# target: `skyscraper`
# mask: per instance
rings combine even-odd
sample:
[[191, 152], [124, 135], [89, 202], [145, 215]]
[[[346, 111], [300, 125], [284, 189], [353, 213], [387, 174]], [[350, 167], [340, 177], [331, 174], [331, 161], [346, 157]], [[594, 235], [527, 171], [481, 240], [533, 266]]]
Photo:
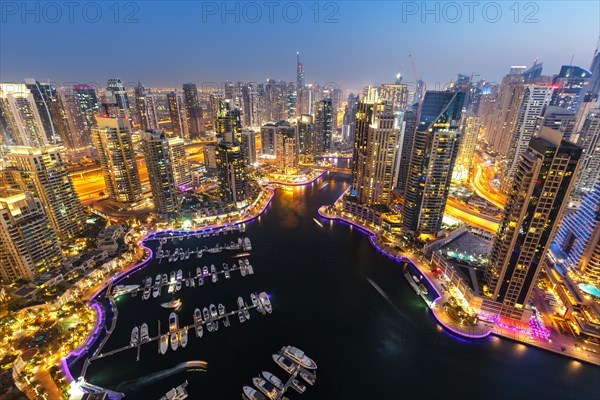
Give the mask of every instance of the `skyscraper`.
[[553, 80], [553, 85], [557, 86], [552, 95], [551, 105], [562, 107], [577, 112], [580, 106], [591, 79], [591, 72], [581, 67], [569, 65], [563, 65], [558, 75]]
[[172, 163], [175, 183], [178, 188], [188, 188], [192, 182], [192, 177], [187, 158], [185, 148], [185, 142], [179, 137], [168, 138], [170, 154], [170, 159]]
[[160, 131], [157, 130], [153, 131], [145, 131], [141, 133], [144, 155], [146, 162], [153, 200], [156, 213], [163, 217], [173, 215], [177, 209], [177, 196], [178, 190], [175, 181], [174, 164], [171, 155], [171, 150], [169, 144], [169, 140], [165, 134]]
[[557, 233], [554, 241], [566, 255], [567, 266], [581, 276], [582, 280], [597, 287], [600, 287], [600, 181], [597, 181], [595, 188], [585, 196], [580, 209], [565, 217]]
[[505, 211], [493, 244], [488, 268], [485, 274], [489, 289], [488, 295], [496, 302], [496, 309], [487, 311], [501, 316], [516, 319], [520, 319], [525, 316], [524, 309], [535, 284], [550, 243], [559, 224], [571, 190], [582, 152], [581, 148], [569, 142], [562, 140], [562, 133], [544, 126], [539, 137], [532, 138], [527, 149], [519, 157], [511, 189]]
[[183, 99], [178, 93], [174, 92], [167, 93], [167, 98], [169, 113], [170, 118], [173, 132], [174, 135], [182, 139], [189, 139], [189, 129], [186, 115], [186, 111]]
[[246, 129], [242, 130], [241, 137], [241, 148], [243, 155], [244, 162], [247, 167], [257, 162], [256, 147], [256, 133], [252, 130]]
[[310, 162], [314, 161], [314, 157], [315, 153], [314, 149], [316, 137], [315, 127], [314, 126], [312, 116], [303, 114], [298, 118], [296, 128], [296, 135], [298, 139], [298, 150], [303, 161]]
[[575, 189], [582, 192], [590, 192], [600, 180], [600, 109], [594, 109], [589, 111], [583, 125], [580, 138], [578, 142], [583, 148], [582, 160], [579, 174], [575, 185]]
[[543, 126], [558, 130], [563, 133], [563, 139], [576, 143], [577, 142], [574, 130], [576, 116], [574, 111], [569, 110], [562, 107], [548, 105], [544, 109], [542, 115], [538, 116], [534, 132], [534, 136], [538, 136]]
[[344, 111], [342, 129], [342, 140], [345, 145], [353, 145], [354, 141], [354, 134], [355, 128], [356, 114], [358, 102], [358, 97], [351, 93], [349, 95], [347, 103]]
[[315, 127], [316, 141], [314, 151], [316, 153], [327, 153], [331, 148], [331, 144], [334, 126], [332, 101], [330, 97], [317, 102], [315, 113], [315, 121], [314, 123]]
[[242, 208], [246, 203], [249, 196], [249, 191], [246, 171], [240, 146], [228, 143], [221, 143], [216, 148], [216, 165], [219, 177], [219, 193], [222, 200], [227, 202], [231, 202]]
[[188, 130], [191, 137], [198, 137], [203, 130], [203, 125], [202, 110], [200, 106], [196, 84], [191, 83], [183, 84], [183, 95], [185, 107], [185, 113], [187, 120]]
[[61, 140], [57, 125], [58, 121], [57, 120], [60, 116], [56, 107], [57, 100], [57, 93], [55, 88], [48, 83], [41, 83], [32, 78], [28, 78], [23, 81], [25, 81], [25, 85], [32, 95], [39, 115], [42, 123], [42, 127], [46, 135], [47, 142], [55, 144], [60, 142]]
[[153, 96], [145, 87], [138, 83], [134, 90], [136, 107], [140, 124], [141, 130], [158, 130], [159, 128], [157, 111], [156, 110], [155, 100]]
[[393, 84], [382, 84], [380, 88], [380, 95], [381, 99], [389, 102], [392, 106], [394, 111], [398, 111], [403, 110], [408, 107], [409, 103], [409, 94], [408, 85], [400, 83], [395, 83]]
[[21, 278], [32, 280], [36, 275], [62, 266], [63, 258], [60, 245], [41, 201], [28, 192], [12, 189], [0, 188], [0, 278], [6, 283], [12, 283]]
[[436, 235], [440, 230], [454, 166], [459, 148], [461, 135], [460, 124], [464, 92], [455, 92], [427, 91], [420, 109], [419, 122], [416, 128], [406, 186], [403, 216], [403, 225], [409, 231], [421, 234]]
[[524, 92], [522, 102], [517, 114], [516, 123], [510, 139], [510, 144], [507, 159], [507, 167], [505, 175], [508, 177], [508, 182], [511, 180], [518, 165], [520, 155], [526, 150], [535, 130], [537, 119], [541, 116], [544, 109], [550, 102], [553, 91], [551, 87], [536, 85], [527, 85]]
[[268, 123], [261, 127], [261, 151], [262, 155], [276, 156], [275, 135], [276, 135], [277, 125], [273, 123]]
[[108, 84], [107, 89], [114, 95], [115, 99], [118, 109], [118, 116], [130, 116], [130, 106], [128, 97], [127, 92], [122, 82], [119, 78], [112, 78], [108, 80]]
[[295, 174], [297, 171], [299, 160], [298, 148], [295, 129], [287, 123], [277, 125], [276, 136], [276, 146], [277, 168], [277, 172], [285, 174]]
[[590, 68], [591, 75], [592, 73], [588, 91], [595, 95], [600, 95], [600, 53], [599, 49], [600, 45], [600, 37], [595, 51]]
[[400, 130], [400, 138], [399, 142], [400, 146], [398, 153], [399, 159], [397, 163], [398, 167], [396, 181], [397, 183], [396, 188], [399, 193], [404, 193], [406, 189], [406, 181], [407, 181], [411, 155], [413, 146], [417, 120], [418, 108], [418, 104], [416, 104], [402, 114], [402, 124]]
[[300, 61], [299, 54], [299, 52], [297, 52], [297, 58], [296, 73], [297, 71], [296, 88], [299, 90], [303, 88], [304, 88], [304, 72], [303, 65]]
[[465, 115], [461, 124], [461, 141], [456, 161], [454, 166], [452, 179], [456, 182], [459, 182], [468, 180], [473, 157], [478, 138], [480, 127], [479, 117], [471, 115]]
[[129, 121], [122, 117], [113, 118], [99, 117], [97, 121], [97, 126], [92, 129], [92, 139], [98, 153], [104, 178], [110, 199], [115, 202], [131, 204], [140, 202], [143, 197], [142, 189], [130, 131]]
[[395, 157], [399, 132], [391, 104], [384, 101], [380, 101], [376, 90], [372, 89], [366, 97], [360, 101], [357, 108], [354, 149], [354, 155], [352, 163], [352, 194], [356, 196], [357, 202], [363, 205], [370, 206], [378, 204], [389, 205], [391, 198], [391, 192], [393, 188]]
[[84, 230], [85, 217], [83, 209], [75, 190], [67, 169], [67, 164], [64, 158], [64, 148], [56, 146], [38, 148], [26, 147], [11, 147], [7, 157], [25, 176], [24, 182], [28, 185], [19, 189], [31, 191], [36, 197], [40, 199], [59, 238], [64, 241], [75, 237]]
[[48, 141], [46, 133], [45, 133], [42, 120], [35, 102], [34, 96], [25, 85], [19, 84], [5, 83], [7, 84], [0, 84], [0, 103], [5, 117], [10, 128], [12, 144], [23, 146], [31, 146], [35, 147], [47, 145]]
[[82, 148], [91, 146], [91, 130], [95, 123], [95, 118], [100, 112], [100, 105], [94, 88], [89, 85], [80, 84], [65, 88], [59, 91], [59, 97], [63, 103], [66, 112], [72, 138], [71, 141], [75, 148]]
[[256, 85], [251, 82], [249, 82], [242, 87], [242, 100], [243, 120], [244, 126], [251, 127], [259, 127], [263, 122], [261, 102]]
[[241, 114], [239, 109], [235, 108], [231, 100], [219, 100], [217, 114], [216, 112], [215, 130], [217, 134], [230, 134], [231, 137], [229, 141], [239, 143], [242, 130], [241, 119]]

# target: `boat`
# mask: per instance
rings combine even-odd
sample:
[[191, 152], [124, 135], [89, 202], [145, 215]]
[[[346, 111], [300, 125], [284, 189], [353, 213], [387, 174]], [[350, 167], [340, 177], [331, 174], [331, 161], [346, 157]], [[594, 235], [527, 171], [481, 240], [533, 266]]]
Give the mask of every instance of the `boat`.
[[421, 283], [420, 285], [419, 283], [419, 289], [420, 289], [422, 294], [428, 294], [428, 291], [425, 285]]
[[252, 265], [248, 265], [247, 267], [248, 273], [249, 275], [253, 275], [254, 273], [254, 271]]
[[284, 356], [277, 354], [273, 354], [272, 357], [275, 362], [283, 369], [287, 372], [291, 374], [293, 373], [296, 368], [296, 365]]
[[211, 275], [212, 274], [218, 273], [217, 272], [216, 268], [213, 263], [210, 268]]
[[138, 344], [139, 338], [139, 329], [137, 326], [132, 329], [130, 342], [131, 346], [135, 346]]
[[147, 288], [151, 287], [152, 283], [152, 281], [151, 277], [147, 277], [145, 281], [145, 287]]
[[238, 245], [241, 247], [239, 248], [243, 247], [243, 240], [240, 236], [238, 239]]
[[178, 280], [175, 285], [176, 292], [177, 291], [179, 291], [181, 289], [182, 285], [180, 280]]
[[316, 380], [316, 376], [314, 374], [307, 371], [300, 370], [299, 374], [303, 380], [313, 386]]
[[249, 386], [243, 386], [243, 394], [247, 400], [266, 400], [266, 397], [261, 393], [253, 388]]
[[199, 308], [194, 309], [194, 321], [196, 332], [196, 336], [200, 338], [203, 336], [202, 316], [201, 312]]
[[177, 281], [181, 281], [182, 277], [182, 271], [183, 270], [179, 269], [176, 274], [176, 279]]
[[185, 286], [188, 287], [190, 286], [190, 283], [189, 279], [185, 279]]
[[412, 278], [417, 284], [421, 282], [420, 281], [415, 275], [412, 275]]
[[237, 314], [238, 314], [239, 321], [240, 323], [244, 323], [246, 321], [243, 311], [239, 310]]
[[187, 379], [185, 382], [177, 387], [170, 390], [163, 396], [158, 400], [183, 400], [189, 397], [188, 396], [188, 395], [185, 389], [185, 388], [188, 384]]
[[252, 380], [256, 388], [257, 388], [270, 399], [275, 399], [279, 394], [276, 387], [272, 384], [263, 379], [258, 377], [254, 377]]
[[262, 291], [259, 295], [259, 298], [260, 302], [263, 306], [265, 311], [269, 313], [272, 313], [272, 305], [268, 296], [267, 293], [263, 292]]
[[114, 297], [118, 297], [118, 296], [136, 291], [140, 286], [141, 285], [116, 285], [113, 289], [113, 295]]
[[175, 290], [175, 285], [176, 284], [170, 283], [168, 287], [168, 293], [170, 294], [174, 292]]
[[179, 337], [181, 347], [184, 348], [187, 346], [188, 340], [188, 336], [187, 327], [184, 327], [184, 328], [180, 330], [180, 339]]
[[245, 258], [244, 261], [245, 266], [248, 266], [249, 265], [249, 261], [248, 258]]
[[151, 289], [149, 287], [145, 287], [143, 293], [143, 300], [145, 300], [149, 299], [151, 293]]
[[243, 253], [239, 253], [234, 256], [233, 257], [233, 258], [237, 258], [249, 256], [250, 254], [251, 253], [244, 252]]
[[202, 269], [199, 267], [197, 267], [196, 270], [196, 275], [197, 277], [201, 276], [202, 272]]
[[197, 259], [201, 258], [203, 253], [203, 251], [201, 250], [197, 250]]
[[284, 385], [283, 381], [277, 377], [273, 374], [267, 371], [262, 371], [261, 373], [264, 378], [278, 389], [280, 390], [283, 389]]
[[156, 274], [155, 281], [155, 286], [159, 286], [161, 282], [161, 276], [159, 273], [157, 276]]
[[175, 282], [176, 278], [176, 273], [175, 271], [171, 271], [170, 274], [170, 282]]
[[210, 304], [209, 308], [211, 316], [213, 319], [218, 317], [218, 314], [216, 306], [214, 304]]
[[243, 248], [245, 251], [249, 251], [253, 249], [252, 248], [250, 240], [248, 237], [245, 237], [243, 243]]
[[248, 309], [244, 309], [243, 311], [245, 319], [248, 320], [250, 319], [250, 314]]
[[311, 359], [305, 355], [303, 351], [293, 346], [286, 346], [281, 349], [281, 353], [304, 368], [309, 369], [316, 369], [317, 367], [316, 363]]
[[244, 277], [247, 275], [246, 267], [244, 265], [240, 265], [240, 268], [239, 266], [241, 276]]
[[157, 298], [160, 295], [161, 289], [160, 285], [156, 285], [153, 290], [152, 293], [153, 298]]
[[160, 352], [161, 354], [165, 354], [168, 348], [169, 336], [170, 335], [166, 334], [160, 336]]
[[219, 325], [218, 320], [214, 320], [212, 323], [213, 331], [217, 331], [219, 327]]
[[226, 279], [230, 279], [231, 276], [230, 273], [228, 265], [225, 263], [223, 263], [223, 269], [224, 275]]
[[245, 306], [243, 298], [240, 296], [239, 298], [238, 296], [237, 302], [238, 308], [243, 309]]
[[178, 328], [178, 317], [176, 313], [174, 312], [172, 312], [169, 317], [169, 331], [172, 332], [176, 331]]
[[216, 283], [218, 281], [218, 277], [216, 273], [213, 273], [212, 276], [212, 283]]
[[250, 294], [251, 300], [252, 302], [255, 307], [257, 307], [259, 303], [257, 296], [253, 293]]
[[150, 338], [148, 332], [148, 326], [145, 322], [141, 325], [140, 334], [140, 338], [141, 342], [144, 342], [149, 340]]
[[202, 276], [201, 275], [198, 279], [198, 282], [201, 287], [204, 283], [204, 280]]
[[219, 304], [218, 307], [218, 312], [219, 316], [221, 316], [225, 314], [226, 310], [223, 304]]
[[212, 318], [211, 317], [209, 313], [209, 310], [205, 307], [204, 306], [203, 311], [204, 321], [208, 321]]
[[163, 285], [167, 284], [168, 280], [168, 278], [167, 274], [163, 274], [162, 276], [161, 283]]
[[226, 328], [230, 327], [230, 321], [228, 316], [225, 316], [223, 319], [223, 324]]
[[208, 268], [205, 265], [202, 269], [202, 275], [204, 276], [208, 276], [209, 274]]
[[172, 350], [176, 351], [179, 345], [178, 341], [179, 341], [178, 335], [177, 331], [173, 331], [170, 335], [171, 346]]
[[298, 393], [302, 394], [306, 390], [306, 386], [304, 385], [296, 379], [292, 379], [291, 383], [291, 387], [295, 389]]
[[207, 249], [206, 251], [210, 253], [214, 253], [212, 254], [218, 253], [222, 251], [220, 247], [218, 247], [218, 245], [212, 248]]

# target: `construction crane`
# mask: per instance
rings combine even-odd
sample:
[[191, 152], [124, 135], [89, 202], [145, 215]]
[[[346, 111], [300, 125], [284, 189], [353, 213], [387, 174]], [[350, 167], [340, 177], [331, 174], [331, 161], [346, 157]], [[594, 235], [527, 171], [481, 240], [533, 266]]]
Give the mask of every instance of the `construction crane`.
[[425, 83], [419, 78], [417, 72], [414, 60], [411, 54], [408, 55], [410, 61], [415, 81], [416, 88], [415, 89], [415, 93], [414, 102], [418, 102], [421, 103], [423, 99], [426, 89]]

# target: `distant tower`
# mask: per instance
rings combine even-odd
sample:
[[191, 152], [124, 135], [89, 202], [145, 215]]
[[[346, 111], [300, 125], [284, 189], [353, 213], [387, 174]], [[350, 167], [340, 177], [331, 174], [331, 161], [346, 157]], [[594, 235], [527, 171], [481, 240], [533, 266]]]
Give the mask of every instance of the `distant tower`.
[[304, 88], [304, 72], [303, 65], [300, 61], [299, 54], [299, 52], [297, 52], [297, 73], [296, 88], [299, 90], [303, 88]]
[[244, 161], [247, 167], [257, 162], [256, 147], [256, 133], [252, 130], [247, 129], [242, 131], [241, 136], [241, 147], [243, 154]]
[[455, 92], [427, 91], [420, 109], [419, 122], [416, 128], [406, 186], [403, 219], [404, 227], [409, 231], [421, 234], [437, 235], [441, 228], [443, 213], [445, 208], [453, 170], [459, 148], [461, 135], [459, 127], [464, 96], [464, 92]]
[[296, 135], [298, 139], [298, 147], [300, 155], [303, 161], [312, 162], [314, 159], [315, 151], [314, 153], [315, 136], [316, 134], [312, 116], [303, 114], [297, 120], [296, 131]]
[[28, 192], [12, 189], [0, 188], [0, 279], [6, 283], [12, 283], [21, 278], [31, 281], [38, 274], [51, 271], [62, 266], [63, 258], [61, 247], [41, 201]]
[[33, 95], [25, 85], [8, 83], [4, 84], [0, 84], [0, 105], [9, 127], [12, 134], [12, 142], [16, 145], [37, 147], [49, 144], [47, 135]]
[[273, 123], [267, 123], [261, 127], [261, 151], [262, 155], [276, 156], [275, 137], [276, 132], [277, 128], [277, 125]]
[[111, 200], [118, 203], [131, 204], [140, 202], [143, 198], [142, 188], [133, 146], [129, 121], [122, 117], [113, 118], [99, 117], [97, 121], [97, 126], [92, 129], [92, 140], [97, 150], [107, 189]]
[[130, 106], [128, 96], [124, 86], [122, 82], [119, 78], [112, 78], [108, 80], [108, 84], [107, 89], [114, 95], [119, 112], [119, 116], [130, 116]]
[[485, 275], [489, 290], [489, 297], [496, 302], [495, 309], [486, 312], [518, 320], [526, 317], [524, 311], [531, 293], [535, 285], [549, 246], [559, 224], [573, 185], [581, 155], [582, 149], [576, 145], [563, 140], [561, 132], [544, 127], [539, 137], [532, 138], [526, 150], [519, 156], [511, 189], [500, 226], [496, 235]]
[[576, 190], [583, 192], [590, 192], [600, 180], [600, 109], [591, 109], [588, 113], [584, 121], [580, 139], [578, 142], [583, 148], [583, 152], [580, 172], [575, 186]]
[[185, 104], [181, 95], [175, 92], [171, 92], [167, 94], [167, 99], [169, 112], [173, 133], [176, 136], [180, 138], [189, 140], [189, 129], [186, 114]]
[[173, 165], [174, 177], [176, 186], [181, 189], [188, 188], [192, 182], [192, 177], [185, 150], [185, 142], [180, 137], [173, 137], [168, 139], [169, 142], [170, 158]]
[[332, 102], [332, 98], [326, 98], [316, 103], [315, 120], [314, 124], [315, 126], [316, 142], [313, 151], [316, 153], [327, 153], [331, 148], [331, 144], [334, 127], [334, 122]]
[[56, 104], [58, 100], [56, 89], [51, 85], [47, 83], [41, 83], [31, 78], [24, 79], [25, 85], [29, 90], [33, 96], [34, 102], [41, 120], [43, 129], [45, 132], [48, 143], [56, 144], [61, 140], [57, 124], [60, 117]]
[[600, 39], [599, 37], [598, 42], [593, 58], [590, 68], [591, 75], [592, 73], [590, 84], [588, 89], [591, 93], [595, 95], [600, 96], [600, 53], [599, 49], [600, 45]]
[[468, 115], [469, 116], [464, 116], [461, 128], [462, 137], [457, 157], [453, 171], [453, 181], [459, 182], [468, 180], [473, 157], [477, 142], [481, 124], [480, 124], [478, 116]]
[[278, 124], [276, 131], [276, 146], [277, 168], [277, 172], [284, 174], [293, 174], [297, 172], [299, 161], [298, 145], [297, 142], [295, 128], [286, 123]]
[[190, 137], [198, 137], [203, 130], [203, 122], [202, 109], [199, 101], [197, 88], [195, 84], [191, 83], [183, 84], [183, 94], [185, 107], [185, 111]]
[[159, 130], [159, 122], [154, 98], [146, 88], [139, 83], [134, 89], [135, 95], [135, 99], [141, 130]]
[[557, 86], [552, 95], [551, 105], [562, 107], [577, 112], [582, 102], [592, 76], [591, 72], [581, 67], [569, 65], [563, 65], [558, 75], [553, 80], [553, 85]]
[[228, 143], [221, 143], [216, 148], [216, 165], [218, 173], [220, 186], [219, 191], [220, 196], [223, 201], [234, 203], [237, 207], [241, 208], [246, 205], [249, 195], [249, 190], [247, 177], [243, 157], [240, 146]]
[[397, 163], [398, 166], [396, 180], [397, 183], [396, 188], [399, 193], [404, 193], [406, 189], [406, 183], [408, 176], [410, 161], [414, 140], [415, 133], [417, 122], [418, 104], [416, 104], [408, 110], [403, 113], [402, 118], [402, 124], [400, 128], [400, 147], [398, 155], [399, 159]]

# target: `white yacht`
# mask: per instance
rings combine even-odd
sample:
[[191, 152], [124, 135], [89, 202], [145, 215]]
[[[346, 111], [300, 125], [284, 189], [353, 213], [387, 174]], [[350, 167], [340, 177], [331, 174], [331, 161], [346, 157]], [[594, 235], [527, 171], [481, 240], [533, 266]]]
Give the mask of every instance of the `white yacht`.
[[204, 284], [204, 280], [202, 276], [200, 276], [199, 278], [198, 276], [198, 280], [199, 286], [205, 285]]
[[245, 306], [243, 298], [241, 296], [237, 298], [237, 305], [239, 309], [243, 309]]
[[175, 271], [171, 271], [170, 274], [170, 282], [173, 283], [175, 282], [176, 278], [176, 273]]
[[174, 283], [170, 283], [168, 287], [168, 293], [170, 294], [174, 292], [175, 290], [175, 285]]
[[178, 317], [176, 313], [174, 312], [172, 312], [169, 317], [169, 331], [172, 332], [177, 331], [178, 327]]
[[266, 400], [265, 396], [264, 395], [253, 388], [249, 386], [243, 386], [243, 394], [247, 400]]
[[247, 237], [245, 237], [244, 240], [243, 247], [245, 251], [251, 251], [252, 249], [251, 243], [249, 238]]
[[176, 351], [179, 345], [178, 340], [179, 342], [178, 333], [177, 331], [173, 331], [170, 335], [171, 346], [172, 350]]
[[259, 295], [259, 300], [262, 305], [263, 305], [264, 309], [267, 313], [272, 313], [272, 305], [268, 296], [266, 292], [261, 292]]
[[185, 388], [188, 384], [186, 380], [185, 382], [177, 387], [170, 390], [163, 396], [158, 400], [183, 400], [189, 397]]
[[311, 359], [305, 355], [303, 351], [293, 346], [286, 346], [281, 349], [281, 353], [304, 368], [309, 369], [316, 369], [317, 367], [316, 363]]
[[250, 263], [247, 267], [248, 273], [249, 275], [253, 275], [254, 273], [254, 272], [253, 268], [251, 264]]
[[177, 269], [176, 275], [176, 279], [177, 281], [181, 281], [182, 277], [182, 271], [180, 268], [178, 271]]
[[149, 299], [151, 292], [151, 291], [150, 287], [145, 287], [143, 293], [143, 300], [145, 300]]
[[228, 265], [225, 263], [223, 263], [223, 269], [224, 275], [226, 279], [230, 279], [231, 276], [230, 273]]
[[273, 354], [272, 357], [275, 362], [283, 369], [287, 372], [291, 374], [293, 373], [296, 368], [295, 364], [285, 357], [278, 354]]
[[259, 303], [257, 296], [253, 293], [250, 294], [251, 300], [252, 302], [255, 307], [257, 307]]
[[213, 273], [212, 276], [212, 283], [216, 283], [218, 281], [218, 277], [217, 273]]
[[277, 377], [273, 374], [267, 371], [262, 371], [261, 373], [264, 378], [278, 389], [280, 390], [283, 389], [284, 385], [283, 381]]
[[238, 314], [239, 321], [240, 323], [244, 323], [246, 321], [243, 311], [239, 310], [237, 314]]
[[141, 342], [144, 342], [149, 340], [150, 339], [148, 331], [148, 325], [144, 322], [141, 326], [140, 332], [140, 336]]
[[202, 317], [201, 312], [199, 308], [194, 309], [194, 322], [196, 326], [195, 328], [196, 330], [196, 336], [200, 338], [202, 337], [204, 332], [203, 333]]
[[180, 330], [180, 344], [182, 348], [185, 348], [187, 346], [188, 340], [188, 334], [187, 327], [184, 327], [184, 328]]
[[182, 285], [180, 280], [178, 280], [175, 285], [175, 290], [178, 291], [181, 289]]
[[137, 326], [133, 328], [131, 334], [131, 338], [130, 342], [131, 346], [135, 346], [138, 344], [139, 338], [139, 329]]
[[161, 282], [161, 275], [159, 274], [157, 274], [155, 278], [155, 286], [159, 286]]
[[302, 394], [306, 390], [306, 386], [304, 385], [296, 379], [292, 379], [291, 386], [293, 388], [299, 393]]
[[207, 267], [205, 265], [202, 269], [202, 274], [203, 276], [207, 276], [209, 275], [209, 271]]
[[115, 285], [113, 289], [113, 295], [114, 297], [118, 297], [118, 296], [136, 291], [140, 286], [141, 285]]
[[255, 377], [252, 380], [254, 385], [264, 394], [270, 399], [275, 399], [279, 394], [279, 393], [275, 386], [269, 382], [268, 382], [261, 378]]
[[156, 285], [153, 290], [152, 293], [153, 298], [157, 298], [160, 294], [161, 290], [161, 286], [160, 285]]
[[316, 380], [316, 375], [307, 371], [301, 370], [299, 373], [299, 374], [303, 380], [313, 386]]
[[250, 318], [250, 314], [248, 309], [247, 308], [243, 310], [244, 316], [246, 320], [249, 320]]
[[215, 268], [214, 264], [211, 264], [210, 271], [213, 274], [217, 273], [216, 266]]
[[198, 277], [202, 275], [202, 269], [199, 267], [197, 267], [196, 270], [196, 277]]
[[168, 334], [164, 334], [166, 335], [161, 335], [160, 340], [160, 352], [161, 354], [165, 354], [168, 348], [169, 336]]

